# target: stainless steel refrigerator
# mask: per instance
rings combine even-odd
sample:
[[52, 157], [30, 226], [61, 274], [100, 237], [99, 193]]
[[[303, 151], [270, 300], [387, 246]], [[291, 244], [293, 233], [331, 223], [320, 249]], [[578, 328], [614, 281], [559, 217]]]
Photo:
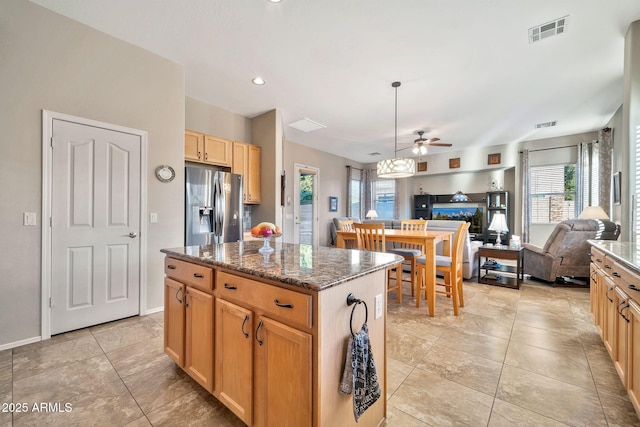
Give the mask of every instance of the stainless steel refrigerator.
[[186, 188], [185, 193], [185, 246], [215, 244], [220, 243], [241, 241], [243, 237], [243, 187], [242, 176], [206, 167], [186, 166], [185, 171]]

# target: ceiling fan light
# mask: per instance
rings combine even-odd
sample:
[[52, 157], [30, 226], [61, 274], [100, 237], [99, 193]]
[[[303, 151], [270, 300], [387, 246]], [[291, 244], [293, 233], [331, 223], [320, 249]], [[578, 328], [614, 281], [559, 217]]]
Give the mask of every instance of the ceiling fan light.
[[418, 154], [420, 151], [419, 147], [415, 146], [416, 147], [413, 147], [412, 151], [414, 154]]
[[426, 146], [422, 145], [421, 147], [420, 145], [419, 152], [422, 156], [423, 155], [427, 154], [428, 151]]

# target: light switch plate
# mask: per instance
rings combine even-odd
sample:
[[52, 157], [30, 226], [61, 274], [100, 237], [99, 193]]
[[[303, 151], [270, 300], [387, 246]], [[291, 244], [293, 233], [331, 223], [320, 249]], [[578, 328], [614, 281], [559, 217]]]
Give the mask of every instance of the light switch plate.
[[34, 212], [24, 212], [23, 217], [23, 224], [26, 226], [35, 226], [36, 224], [36, 213]]
[[158, 214], [156, 213], [150, 213], [150, 223], [157, 223], [158, 221]]
[[383, 294], [379, 294], [375, 296], [374, 301], [375, 310], [374, 319], [377, 319], [383, 316]]

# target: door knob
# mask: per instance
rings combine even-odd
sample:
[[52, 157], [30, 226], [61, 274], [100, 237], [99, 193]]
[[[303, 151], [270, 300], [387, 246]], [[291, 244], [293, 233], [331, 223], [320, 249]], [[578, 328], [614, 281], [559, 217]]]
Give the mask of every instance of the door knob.
[[137, 233], [134, 232], [130, 232], [128, 235], [128, 237], [133, 238], [137, 237]]

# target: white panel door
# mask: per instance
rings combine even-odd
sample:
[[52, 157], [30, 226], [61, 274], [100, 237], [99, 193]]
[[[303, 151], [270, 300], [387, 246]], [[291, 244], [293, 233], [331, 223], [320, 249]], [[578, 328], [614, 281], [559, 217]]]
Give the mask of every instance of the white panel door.
[[140, 170], [141, 136], [63, 120], [53, 119], [51, 230], [51, 334], [55, 334], [139, 314], [140, 272], [140, 240], [138, 236], [140, 228], [141, 182]]

